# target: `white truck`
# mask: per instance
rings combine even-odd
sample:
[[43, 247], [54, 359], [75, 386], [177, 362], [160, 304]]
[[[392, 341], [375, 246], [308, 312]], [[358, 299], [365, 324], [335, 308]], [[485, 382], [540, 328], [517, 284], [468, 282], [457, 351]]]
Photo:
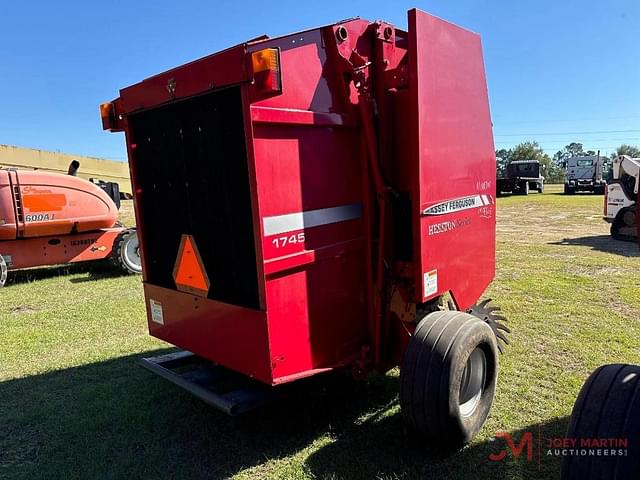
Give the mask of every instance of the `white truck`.
[[604, 194], [606, 186], [606, 175], [608, 166], [608, 158], [599, 155], [569, 157], [565, 162], [565, 173], [564, 194], [573, 194], [580, 191], [589, 191], [598, 194]]
[[632, 158], [626, 155], [619, 155], [613, 159], [612, 165], [613, 173], [612, 179], [607, 186], [604, 202], [604, 219], [611, 224], [611, 234], [613, 238], [618, 240], [637, 241], [636, 205], [638, 197], [640, 166], [640, 158]]

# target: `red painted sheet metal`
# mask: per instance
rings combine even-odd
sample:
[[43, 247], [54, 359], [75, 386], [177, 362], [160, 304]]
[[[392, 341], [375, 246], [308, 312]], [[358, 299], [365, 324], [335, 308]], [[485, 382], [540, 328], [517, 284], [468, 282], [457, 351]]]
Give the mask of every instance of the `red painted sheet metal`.
[[413, 197], [415, 212], [415, 249], [421, 253], [416, 283], [422, 286], [422, 295], [416, 300], [423, 301], [450, 290], [459, 307], [466, 308], [477, 301], [493, 278], [495, 270], [495, 159], [480, 37], [476, 34], [417, 10], [410, 10], [409, 15], [409, 52], [412, 116], [410, 124], [415, 127], [412, 135], [413, 159], [418, 169]]
[[259, 101], [255, 105], [265, 107], [281, 107], [290, 109], [307, 110], [318, 112], [332, 112], [336, 110], [336, 101], [330, 85], [331, 79], [325, 69], [327, 58], [326, 49], [323, 44], [320, 28], [311, 30], [264, 41], [250, 47], [248, 51], [254, 51], [266, 48], [279, 48], [283, 89], [282, 94]]
[[253, 129], [254, 143], [253, 148], [256, 161], [256, 176], [259, 180], [257, 185], [261, 217], [267, 217], [352, 204], [362, 202], [361, 172], [359, 136], [358, 131], [320, 127], [254, 124]]
[[273, 276], [277, 274], [282, 274], [288, 270], [292, 270], [322, 260], [341, 257], [352, 252], [363, 250], [365, 246], [362, 238], [355, 239], [326, 246], [310, 250], [308, 247], [297, 253], [279, 257], [265, 261], [264, 271], [266, 276]]
[[272, 383], [268, 350], [269, 346], [266, 317], [267, 313], [213, 301], [194, 295], [146, 284], [144, 288], [147, 308], [149, 330], [152, 335], [215, 362], [268, 384]]
[[361, 276], [366, 269], [363, 214], [362, 162], [357, 118], [349, 105], [345, 106], [344, 85], [330, 65], [322, 31], [318, 29], [265, 42], [254, 48], [277, 47], [281, 49], [283, 94], [252, 104], [253, 158], [255, 162], [256, 187], [259, 209], [261, 244], [264, 259], [269, 337], [274, 383], [282, 383], [340, 365], [357, 355], [366, 335], [365, 285]]
[[[363, 215], [362, 163], [359, 134], [350, 111], [322, 112], [330, 104], [339, 102], [325, 99], [319, 110], [291, 111], [278, 107], [252, 106], [253, 129], [253, 153], [257, 183], [256, 187], [259, 209], [261, 244], [264, 260], [269, 337], [274, 382], [283, 382], [340, 365], [358, 354], [366, 333], [366, 303], [362, 274], [366, 271], [365, 230]], [[313, 63], [318, 56], [314, 53], [304, 84], [323, 88], [322, 73], [325, 67], [316, 68]], [[303, 89], [289, 97], [290, 105], [281, 97], [274, 97], [274, 102], [297, 108], [309, 92]], [[305, 69], [306, 63], [297, 58], [298, 64], [289, 64], [288, 69]], [[288, 88], [300, 87], [285, 81], [284, 98]], [[345, 128], [343, 119], [349, 119], [352, 128]], [[283, 72], [287, 71], [283, 59]]]
[[288, 271], [286, 275], [272, 277], [267, 284], [267, 303], [271, 357], [274, 379], [285, 377], [321, 368], [336, 367], [357, 356], [366, 336], [366, 322], [364, 305], [365, 287], [361, 276], [365, 268], [365, 259], [361, 251], [317, 261], [298, 270]]
[[250, 88], [246, 85], [241, 90], [243, 114], [243, 120], [245, 127], [245, 144], [247, 155], [248, 171], [252, 210], [252, 217], [254, 237], [254, 245], [256, 253], [256, 257], [259, 295], [260, 299], [260, 307], [262, 310], [266, 309], [266, 304], [264, 256], [262, 249], [261, 235], [257, 234], [261, 231], [261, 223], [259, 215], [259, 206], [258, 191], [256, 171], [256, 159], [254, 149], [254, 129], [252, 128], [250, 92]]
[[355, 127], [357, 123], [353, 115], [336, 113], [318, 112], [307, 110], [251, 106], [251, 118], [253, 122], [260, 123], [271, 123], [294, 124], [324, 126], [336, 126]]
[[162, 104], [167, 102], [200, 94], [229, 85], [250, 81], [250, 76], [247, 71], [246, 50], [245, 45], [239, 45], [159, 74], [121, 90], [120, 95], [121, 102], [119, 114], [126, 114], [139, 110]]

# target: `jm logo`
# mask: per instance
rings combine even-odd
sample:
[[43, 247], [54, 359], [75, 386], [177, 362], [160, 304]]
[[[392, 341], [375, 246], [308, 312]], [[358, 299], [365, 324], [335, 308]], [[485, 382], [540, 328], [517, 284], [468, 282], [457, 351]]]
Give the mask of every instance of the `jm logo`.
[[507, 445], [507, 449], [501, 450], [498, 454], [493, 453], [488, 456], [491, 461], [502, 461], [508, 454], [509, 449], [516, 460], [521, 456], [526, 446], [527, 452], [527, 461], [531, 461], [533, 458], [533, 437], [532, 432], [524, 432], [517, 445], [509, 432], [498, 432], [494, 435], [496, 439], [501, 438], [505, 440]]

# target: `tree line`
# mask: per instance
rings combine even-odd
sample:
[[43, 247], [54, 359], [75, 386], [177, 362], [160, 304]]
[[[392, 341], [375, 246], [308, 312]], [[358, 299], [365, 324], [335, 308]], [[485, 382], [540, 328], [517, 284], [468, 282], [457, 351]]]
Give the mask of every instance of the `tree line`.
[[[510, 149], [500, 149], [496, 150], [497, 166], [497, 172], [498, 176], [504, 175], [506, 170], [506, 166], [513, 161], [520, 160], [538, 160], [544, 167], [544, 176], [546, 181], [550, 183], [564, 183], [564, 173], [563, 162], [567, 159], [576, 156], [585, 156], [596, 155], [598, 152], [591, 150], [584, 150], [583, 144], [578, 142], [571, 142], [557, 152], [551, 157], [543, 151], [537, 141], [527, 141], [519, 144]], [[621, 144], [614, 152], [609, 155], [609, 158], [619, 155], [628, 155], [632, 157], [640, 157], [640, 148], [631, 145]]]

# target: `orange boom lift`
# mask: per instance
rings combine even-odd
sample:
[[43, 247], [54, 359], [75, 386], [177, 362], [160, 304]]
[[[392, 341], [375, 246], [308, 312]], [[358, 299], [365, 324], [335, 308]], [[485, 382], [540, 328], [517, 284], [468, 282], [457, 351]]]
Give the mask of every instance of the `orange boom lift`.
[[0, 169], [0, 286], [4, 286], [9, 271], [31, 267], [110, 259], [127, 273], [141, 273], [141, 266], [137, 234], [135, 230], [123, 227], [117, 221], [117, 207], [109, 195], [98, 186], [81, 178], [48, 172], [10, 169]]

